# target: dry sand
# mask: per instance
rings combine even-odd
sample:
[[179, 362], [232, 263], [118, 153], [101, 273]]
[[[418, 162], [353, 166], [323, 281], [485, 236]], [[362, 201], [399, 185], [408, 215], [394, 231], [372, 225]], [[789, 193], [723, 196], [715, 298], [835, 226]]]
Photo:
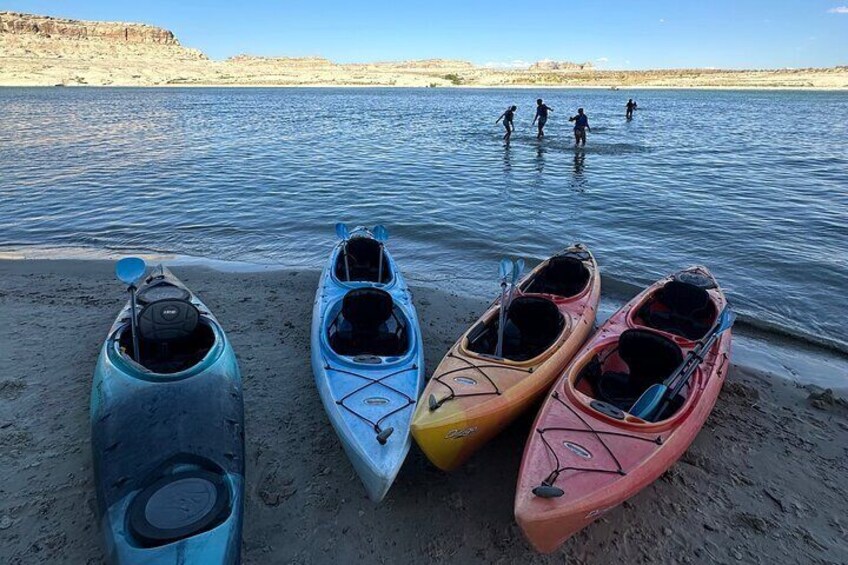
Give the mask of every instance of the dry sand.
[[[848, 563], [848, 406], [826, 394], [812, 400], [808, 389], [757, 371], [734, 366], [711, 418], [682, 460], [653, 485], [579, 534], [552, 556], [537, 556], [522, 539], [512, 515], [515, 480], [532, 415], [520, 420], [452, 476], [433, 468], [414, 447], [387, 499], [378, 507], [369, 502], [327, 421], [314, 387], [309, 360], [309, 321], [318, 272], [272, 271], [257, 273], [224, 273], [197, 266], [173, 269], [211, 307], [224, 326], [237, 352], [244, 381], [248, 469], [243, 555], [245, 563], [396, 562], [608, 563], [745, 562], [778, 563]], [[88, 403], [93, 366], [106, 332], [126, 296], [106, 261], [0, 261], [0, 561], [12, 563], [98, 563], [104, 560], [96, 522], [89, 445]], [[486, 302], [427, 288], [414, 288], [423, 327], [427, 364], [431, 370], [452, 342], [482, 310]]]

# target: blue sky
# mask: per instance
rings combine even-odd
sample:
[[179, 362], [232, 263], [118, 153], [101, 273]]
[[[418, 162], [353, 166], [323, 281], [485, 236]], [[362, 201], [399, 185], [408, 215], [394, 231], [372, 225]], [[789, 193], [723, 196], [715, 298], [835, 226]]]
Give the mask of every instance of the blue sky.
[[3, 0], [0, 9], [86, 19], [140, 21], [172, 29], [184, 45], [199, 48], [216, 60], [241, 53], [271, 56], [321, 55], [339, 62], [436, 58], [455, 58], [499, 66], [546, 59], [591, 61], [601, 68], [622, 69], [691, 67], [758, 68], [848, 65], [848, 0], [648, 0], [640, 2], [592, 0], [533, 2], [490, 0], [378, 0], [299, 0], [281, 1], [155, 0], [137, 1], [105, 0], [47, 1]]

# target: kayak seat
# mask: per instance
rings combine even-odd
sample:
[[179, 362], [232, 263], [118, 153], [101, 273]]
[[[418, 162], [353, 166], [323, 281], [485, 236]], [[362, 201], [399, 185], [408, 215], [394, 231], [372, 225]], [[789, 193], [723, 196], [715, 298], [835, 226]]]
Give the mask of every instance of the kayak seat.
[[716, 311], [707, 291], [700, 286], [676, 280], [672, 280], [659, 289], [654, 295], [639, 311], [637, 315], [647, 326], [692, 340], [701, 339], [708, 331], [715, 319]]
[[623, 410], [627, 411], [651, 384], [661, 383], [679, 367], [683, 360], [681, 349], [671, 340], [650, 330], [628, 329], [620, 335], [618, 345], [618, 356], [626, 364], [628, 371], [605, 371], [598, 377], [594, 387], [598, 398]]
[[531, 359], [541, 354], [553, 344], [564, 328], [565, 322], [563, 317], [554, 303], [547, 299], [534, 296], [517, 296], [512, 302], [507, 313], [508, 324], [505, 333], [503, 356], [511, 360], [520, 361]]
[[394, 313], [394, 303], [390, 295], [383, 290], [372, 288], [353, 289], [345, 295], [339, 315], [330, 327], [330, 346], [340, 355], [354, 356], [361, 355], [394, 356], [402, 354], [405, 350], [405, 327]]
[[[344, 281], [348, 281], [346, 269], [349, 269], [350, 281], [358, 281], [388, 283], [392, 277], [391, 267], [381, 244], [371, 237], [354, 237], [346, 242], [342, 251], [338, 255], [335, 266], [335, 274], [338, 279]], [[380, 277], [380, 257], [382, 253], [382, 277]], [[345, 264], [345, 254], [347, 258], [347, 268]]]
[[568, 256], [555, 256], [548, 261], [547, 265], [540, 270], [522, 290], [526, 293], [532, 293], [549, 294], [568, 298], [580, 294], [585, 288], [591, 276], [589, 269], [585, 266], [584, 262], [576, 258]]
[[[215, 343], [215, 335], [209, 324], [202, 321], [199, 310], [191, 301], [169, 298], [149, 301], [138, 314], [137, 327], [139, 337], [141, 358], [135, 360], [148, 369], [156, 373], [166, 374], [178, 372], [192, 367], [204, 357]], [[120, 337], [120, 343], [125, 352], [132, 351], [131, 333], [128, 328]]]
[[140, 337], [147, 341], [158, 343], [176, 341], [191, 336], [197, 327], [200, 317], [198, 309], [189, 301], [167, 298], [147, 303], [138, 315], [138, 329]]

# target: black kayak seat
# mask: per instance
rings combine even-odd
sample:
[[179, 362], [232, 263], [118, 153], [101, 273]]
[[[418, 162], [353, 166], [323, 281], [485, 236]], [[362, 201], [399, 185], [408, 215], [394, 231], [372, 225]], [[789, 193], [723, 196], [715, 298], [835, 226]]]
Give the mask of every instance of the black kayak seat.
[[[690, 339], [700, 339], [708, 330], [711, 322], [712, 302], [707, 291], [700, 286], [672, 279], [654, 294], [653, 298], [640, 309], [639, 314], [647, 323], [651, 327]], [[665, 308], [657, 308], [658, 303]]]
[[[344, 243], [344, 247], [338, 255], [335, 266], [335, 274], [338, 279], [344, 281], [363, 281], [385, 283], [389, 282], [392, 277], [391, 268], [386, 256], [382, 245], [374, 239], [369, 237], [353, 237]], [[380, 257], [382, 253], [382, 278], [380, 271]], [[345, 263], [345, 256], [347, 261], [347, 267]], [[348, 270], [350, 276], [348, 280]]]
[[331, 334], [331, 345], [336, 352], [343, 355], [371, 355], [386, 356], [396, 354], [401, 348], [401, 336], [388, 330], [387, 323], [393, 315], [394, 303], [390, 294], [380, 289], [372, 288], [361, 288], [349, 291], [342, 300], [342, 306], [335, 333]]
[[586, 286], [591, 276], [589, 269], [585, 266], [584, 262], [574, 257], [568, 256], [555, 256], [549, 260], [547, 266], [543, 267], [528, 286], [523, 291], [527, 293], [551, 294], [568, 298], [579, 294]]
[[510, 332], [506, 329], [510, 339], [505, 339], [503, 355], [508, 358], [516, 360], [525, 360], [535, 357], [543, 352], [552, 345], [563, 329], [565, 321], [557, 306], [550, 300], [536, 296], [518, 296], [512, 302], [507, 313], [507, 319], [518, 332]]
[[200, 313], [196, 306], [190, 302], [185, 300], [167, 298], [150, 302], [144, 306], [138, 316], [138, 327], [139, 335], [143, 340], [158, 343], [168, 343], [189, 338], [195, 332], [200, 320]]
[[602, 373], [595, 384], [596, 393], [600, 399], [624, 410], [628, 410], [644, 391], [653, 384], [663, 382], [683, 362], [683, 356], [679, 346], [667, 337], [648, 330], [636, 329], [628, 329], [620, 335], [618, 345], [618, 355], [628, 368], [628, 373], [610, 371]]

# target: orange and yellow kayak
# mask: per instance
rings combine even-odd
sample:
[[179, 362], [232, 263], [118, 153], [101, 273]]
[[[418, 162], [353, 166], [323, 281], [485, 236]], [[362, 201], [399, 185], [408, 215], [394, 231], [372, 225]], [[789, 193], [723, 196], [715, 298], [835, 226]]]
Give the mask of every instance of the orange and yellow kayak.
[[426, 387], [412, 419], [411, 429], [415, 440], [433, 464], [447, 472], [458, 467], [547, 391], [593, 330], [600, 294], [600, 276], [595, 259], [584, 246], [577, 244], [544, 261], [518, 283], [516, 296], [507, 311], [501, 357], [495, 356], [501, 305], [497, 300], [482, 316], [451, 348], [436, 369]]

